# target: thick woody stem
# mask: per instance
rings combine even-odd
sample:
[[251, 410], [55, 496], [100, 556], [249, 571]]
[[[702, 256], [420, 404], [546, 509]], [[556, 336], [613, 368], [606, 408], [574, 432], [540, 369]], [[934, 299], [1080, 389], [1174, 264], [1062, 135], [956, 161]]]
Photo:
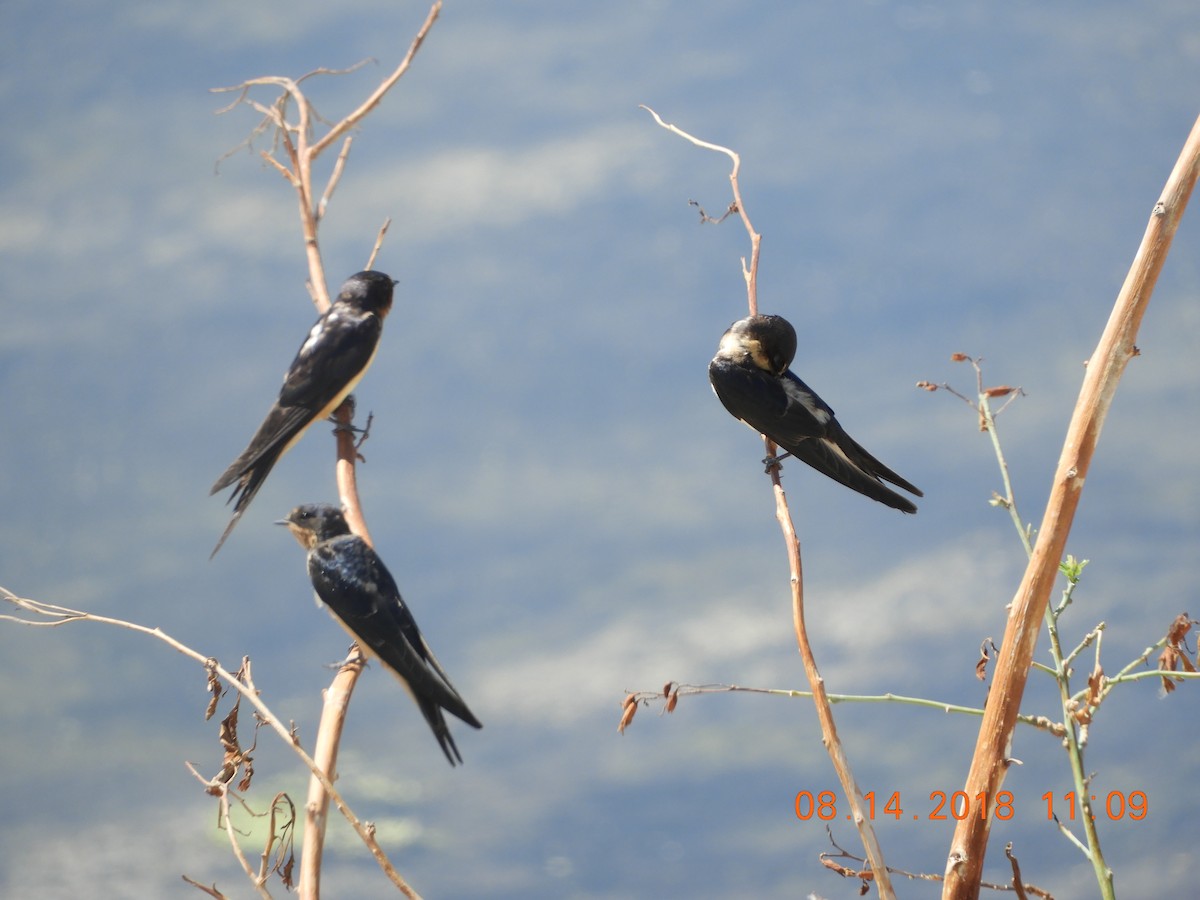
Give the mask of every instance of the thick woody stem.
[[[1011, 744], [1019, 707], [1043, 619], [1099, 435], [1125, 366], [1138, 352], [1134, 344], [1140, 323], [1200, 170], [1200, 123], [1198, 119], [1154, 209], [1144, 236], [1097, 347], [1091, 358], [1069, 426], [1035, 548], [1013, 602], [965, 789], [968, 796], [995, 798], [1010, 764]], [[943, 899], [972, 900], [978, 896], [984, 857], [992, 820], [990, 808], [986, 816], [969, 816], [957, 823], [946, 865]]]
[[[313, 754], [314, 763], [334, 782], [337, 778], [337, 759], [341, 736], [353, 690], [365, 664], [363, 657], [355, 647], [325, 692], [323, 710]], [[305, 824], [302, 847], [298, 895], [303, 900], [318, 900], [320, 893], [321, 864], [327, 821], [329, 796], [321, 780], [314, 776], [310, 780], [305, 809]]]

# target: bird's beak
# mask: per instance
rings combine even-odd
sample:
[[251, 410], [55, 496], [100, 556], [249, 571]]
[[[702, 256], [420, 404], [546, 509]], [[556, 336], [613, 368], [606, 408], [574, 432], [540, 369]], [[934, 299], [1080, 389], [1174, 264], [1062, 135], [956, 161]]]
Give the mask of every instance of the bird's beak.
[[273, 524], [284, 526], [288, 526], [292, 524], [289, 519], [282, 519], [280, 520], [275, 520]]

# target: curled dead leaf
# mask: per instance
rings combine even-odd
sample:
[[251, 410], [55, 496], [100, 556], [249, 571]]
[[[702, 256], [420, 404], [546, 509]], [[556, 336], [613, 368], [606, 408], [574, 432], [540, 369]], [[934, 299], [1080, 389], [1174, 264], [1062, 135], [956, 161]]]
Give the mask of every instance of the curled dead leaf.
[[622, 735], [626, 728], [632, 721], [638, 709], [638, 703], [634, 694], [630, 694], [625, 700], [623, 713], [618, 728], [618, 733]]
[[278, 871], [286, 889], [291, 890], [294, 886], [294, 867], [295, 861], [294, 854], [289, 854], [289, 856], [284, 864]]
[[238, 789], [243, 792], [247, 792], [250, 788], [254, 773], [252, 757], [245, 756], [241, 758], [243, 776], [238, 785]]
[[826, 856], [822, 855], [820, 859], [821, 864], [844, 877], [855, 877], [857, 874], [853, 869], [843, 866], [835, 862]]
[[[1166, 671], [1175, 671], [1181, 669], [1187, 672], [1196, 672], [1197, 668], [1187, 653], [1186, 639], [1194, 623], [1186, 612], [1177, 616], [1171, 624], [1165, 637], [1166, 644], [1158, 657], [1158, 669]], [[1170, 677], [1162, 676], [1162, 684], [1165, 694], [1175, 690], [1176, 684]]]
[[993, 638], [989, 637], [982, 641], [979, 649], [980, 657], [976, 664], [975, 670], [977, 679], [982, 681], [986, 679], [986, 671], [990, 656], [989, 648], [995, 649]]
[[1088, 683], [1089, 689], [1086, 703], [1090, 706], [1099, 705], [1101, 689], [1103, 685], [1104, 672], [1102, 667], [1098, 663], [1088, 678]]
[[204, 719], [208, 721], [215, 714], [219, 700], [223, 693], [222, 686], [216, 674], [217, 659], [209, 658], [205, 664], [207, 675], [206, 689], [211, 696], [206, 708]]
[[1178, 659], [1180, 655], [1178, 651], [1175, 647], [1168, 645], [1160, 653], [1157, 660], [1157, 665], [1160, 670], [1168, 670], [1173, 671], [1178, 668]]
[[1191, 629], [1192, 623], [1189, 614], [1185, 612], [1178, 615], [1173, 621], [1167, 632], [1166, 637], [1168, 644], [1175, 645], [1183, 644], [1182, 643]]

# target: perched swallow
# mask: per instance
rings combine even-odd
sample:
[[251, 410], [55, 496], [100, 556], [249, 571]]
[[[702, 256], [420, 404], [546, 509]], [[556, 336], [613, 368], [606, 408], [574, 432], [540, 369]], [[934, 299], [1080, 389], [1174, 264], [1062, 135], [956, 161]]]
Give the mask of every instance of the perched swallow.
[[359, 537], [351, 533], [341, 511], [329, 505], [301, 505], [277, 524], [286, 525], [307, 553], [307, 570], [317, 595], [369, 657], [376, 657], [397, 676], [419, 707], [451, 765], [463, 762], [443, 716], [443, 708], [474, 728], [483, 728], [451, 683], [425, 641], [387, 568], [373, 549]]
[[392, 306], [394, 280], [378, 271], [363, 271], [348, 278], [328, 310], [314, 324], [286, 374], [278, 397], [245, 450], [214, 483], [210, 495], [237, 482], [229, 501], [234, 503], [234, 514], [211, 555], [215, 556], [264, 482], [274, 465], [300, 438], [312, 423], [330, 416], [360, 381], [376, 354], [384, 320]]
[[923, 492], [878, 461], [844, 431], [831, 408], [789, 369], [798, 345], [794, 327], [781, 316], [759, 315], [738, 320], [723, 334], [716, 354], [709, 366], [710, 383], [723, 405], [735, 417], [772, 440], [790, 454], [847, 487], [905, 513], [916, 513], [916, 505], [883, 485], [884, 480], [920, 497]]

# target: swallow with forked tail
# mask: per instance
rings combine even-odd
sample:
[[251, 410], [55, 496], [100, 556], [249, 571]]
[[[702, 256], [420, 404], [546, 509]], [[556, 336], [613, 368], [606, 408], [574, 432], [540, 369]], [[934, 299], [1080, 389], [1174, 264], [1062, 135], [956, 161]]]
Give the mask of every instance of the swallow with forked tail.
[[836, 419], [833, 409], [789, 369], [798, 345], [794, 326], [778, 315], [756, 315], [734, 322], [721, 338], [718, 349], [709, 366], [709, 378], [716, 395], [731, 414], [796, 457], [836, 481], [864, 495], [908, 514], [918, 511], [914, 503], [883, 485], [885, 481], [921, 498], [923, 492], [876, 459], [848, 435]]
[[361, 380], [377, 352], [383, 321], [392, 307], [394, 280], [379, 271], [362, 271], [348, 278], [328, 310], [314, 324], [286, 374], [279, 395], [246, 449], [213, 484], [210, 495], [237, 483], [229, 500], [235, 504], [233, 514], [211, 555], [217, 553], [279, 459], [299, 440], [312, 423], [331, 415]]
[[307, 553], [307, 570], [317, 595], [368, 656], [376, 658], [397, 677], [415, 701], [452, 766], [463, 761], [446, 723], [443, 709], [475, 728], [483, 727], [450, 682], [426, 642], [391, 575], [376, 552], [358, 536], [352, 534], [341, 511], [329, 505], [301, 505], [277, 524], [286, 525]]

